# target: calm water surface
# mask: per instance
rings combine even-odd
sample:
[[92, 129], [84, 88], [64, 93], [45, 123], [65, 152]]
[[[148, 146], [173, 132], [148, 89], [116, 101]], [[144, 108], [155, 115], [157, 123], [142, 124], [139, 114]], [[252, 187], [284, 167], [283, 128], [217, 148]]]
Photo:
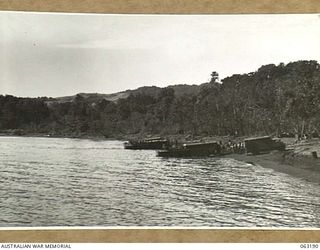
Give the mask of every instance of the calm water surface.
[[73, 139], [8, 137], [0, 137], [0, 227], [13, 226], [201, 226], [224, 227], [320, 227], [320, 185], [313, 183], [265, 168], [229, 159], [208, 158], [202, 159], [167, 159], [156, 157], [155, 151], [140, 150], [136, 151], [124, 150], [121, 141], [100, 141]]

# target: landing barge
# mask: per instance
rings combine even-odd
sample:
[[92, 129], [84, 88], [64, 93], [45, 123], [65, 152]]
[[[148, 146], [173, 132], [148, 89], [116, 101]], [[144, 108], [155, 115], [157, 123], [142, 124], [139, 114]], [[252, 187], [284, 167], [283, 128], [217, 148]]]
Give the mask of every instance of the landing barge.
[[252, 154], [254, 155], [264, 153], [269, 153], [270, 151], [277, 150], [281, 151], [285, 150], [285, 144], [279, 140], [273, 139], [269, 136], [265, 136], [261, 137], [251, 138], [246, 139], [242, 142], [235, 143], [230, 141], [228, 143], [222, 144], [222, 142], [203, 142], [180, 144], [173, 144], [166, 148], [166, 150], [162, 150], [158, 151], [157, 155], [161, 157], [194, 157], [217, 156], [222, 156], [230, 154]]
[[169, 145], [169, 141], [160, 137], [154, 137], [156, 138], [151, 138], [139, 140], [131, 140], [129, 141], [124, 143], [124, 148], [127, 149], [139, 150], [142, 149], [152, 149], [154, 150], [167, 148]]
[[244, 140], [246, 154], [251, 154], [255, 155], [263, 153], [269, 153], [270, 151], [275, 150], [284, 151], [285, 149], [285, 144], [279, 140], [273, 139], [269, 136], [262, 136], [264, 137], [249, 138]]
[[205, 142], [203, 143], [191, 143], [179, 145], [175, 145], [165, 150], [158, 151], [157, 155], [161, 157], [197, 157], [210, 156], [214, 156], [221, 155], [221, 146], [219, 143], [215, 142]]

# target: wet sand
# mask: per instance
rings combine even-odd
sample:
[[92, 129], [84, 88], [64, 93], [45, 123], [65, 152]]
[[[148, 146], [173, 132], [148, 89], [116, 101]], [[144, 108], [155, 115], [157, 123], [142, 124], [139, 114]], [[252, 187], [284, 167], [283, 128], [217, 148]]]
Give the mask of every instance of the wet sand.
[[257, 155], [235, 154], [230, 155], [226, 156], [226, 157], [245, 162], [255, 165], [259, 165], [267, 168], [271, 168], [277, 171], [285, 173], [295, 177], [301, 178], [311, 182], [320, 184], [320, 158], [316, 159], [312, 158], [312, 156], [294, 153], [294, 150], [290, 150], [285, 152], [274, 151], [270, 153], [266, 154]]

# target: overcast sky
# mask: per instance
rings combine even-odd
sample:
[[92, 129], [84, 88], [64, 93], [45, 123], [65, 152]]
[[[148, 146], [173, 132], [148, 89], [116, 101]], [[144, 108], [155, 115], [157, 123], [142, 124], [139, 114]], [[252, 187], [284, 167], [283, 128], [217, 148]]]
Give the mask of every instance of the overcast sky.
[[85, 92], [111, 93], [144, 86], [165, 86], [175, 84], [200, 84], [209, 80], [211, 71], [217, 71], [221, 78], [237, 73], [248, 73], [256, 70], [262, 65], [272, 63], [276, 64], [299, 60], [320, 60], [320, 15], [123, 15], [68, 14], [44, 13], [0, 12], [0, 94], [10, 94], [18, 96], [62, 96]]

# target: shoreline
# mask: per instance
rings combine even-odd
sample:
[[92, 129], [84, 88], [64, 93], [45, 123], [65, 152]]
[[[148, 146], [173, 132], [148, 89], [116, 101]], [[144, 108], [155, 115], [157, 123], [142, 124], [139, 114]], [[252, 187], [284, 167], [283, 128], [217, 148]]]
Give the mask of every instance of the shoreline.
[[266, 154], [257, 155], [235, 154], [228, 155], [223, 158], [229, 158], [248, 163], [254, 165], [258, 165], [265, 168], [269, 168], [279, 172], [283, 173], [315, 183], [320, 184], [320, 159], [313, 159], [307, 156], [295, 156], [291, 155], [286, 152], [273, 151]]
[[[229, 154], [222, 157], [225, 158], [230, 158], [239, 161], [245, 162], [254, 165], [258, 165], [265, 168], [269, 168], [279, 172], [285, 173], [294, 177], [301, 178], [310, 182], [320, 184], [320, 158], [315, 159], [311, 157], [312, 150], [320, 152], [320, 140], [306, 142], [295, 144], [291, 141], [285, 141], [288, 150], [284, 151], [273, 151], [269, 153], [256, 155], [238, 154]], [[125, 141], [124, 136], [109, 138], [102, 136], [88, 136], [90, 135], [79, 136], [55, 135], [39, 134], [40, 133], [32, 134], [17, 135], [9, 133], [0, 133], [0, 137], [28, 137], [51, 138], [83, 139], [100, 141], [105, 140], [116, 140]]]

